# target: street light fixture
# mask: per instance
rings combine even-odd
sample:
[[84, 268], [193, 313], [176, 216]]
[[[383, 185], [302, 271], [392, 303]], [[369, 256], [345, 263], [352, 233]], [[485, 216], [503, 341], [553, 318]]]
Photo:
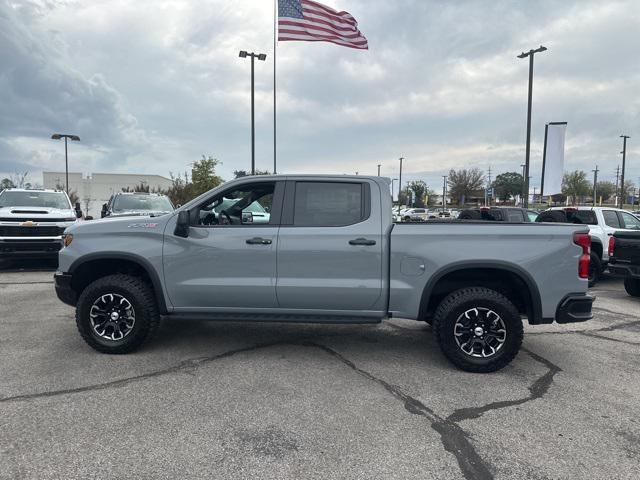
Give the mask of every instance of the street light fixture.
[[251, 152], [252, 150], [251, 159], [251, 174], [255, 176], [255, 106], [254, 95], [255, 97], [254, 88], [254, 61], [256, 58], [261, 61], [266, 61], [266, 54], [257, 54], [253, 52], [250, 53], [244, 50], [239, 52], [239, 57], [242, 58], [251, 57]]
[[80, 141], [80, 137], [76, 135], [68, 134], [64, 134], [54, 133], [51, 137], [51, 139], [58, 140], [64, 138], [65, 144], [65, 188], [67, 195], [69, 194], [68, 167], [68, 155], [67, 140], [69, 139], [73, 141]]
[[529, 56], [529, 73], [528, 96], [527, 128], [526, 144], [525, 171], [524, 175], [523, 192], [524, 201], [523, 205], [526, 209], [528, 205], [529, 177], [530, 157], [531, 118], [532, 106], [533, 69], [534, 54], [536, 53], [544, 52], [548, 49], [542, 45], [536, 49], [532, 49], [527, 52], [523, 52], [516, 57], [523, 59]]

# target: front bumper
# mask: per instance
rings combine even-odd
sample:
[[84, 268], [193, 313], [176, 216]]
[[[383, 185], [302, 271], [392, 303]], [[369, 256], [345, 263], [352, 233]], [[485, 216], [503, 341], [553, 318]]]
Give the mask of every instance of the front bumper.
[[70, 274], [59, 272], [55, 272], [54, 277], [55, 290], [59, 299], [64, 303], [71, 306], [75, 306], [77, 301], [77, 296], [76, 292], [72, 289], [72, 275]]
[[589, 295], [579, 294], [570, 294], [564, 298], [557, 308], [555, 318], [557, 323], [564, 324], [569, 323], [582, 322], [593, 318], [592, 307], [595, 297]]

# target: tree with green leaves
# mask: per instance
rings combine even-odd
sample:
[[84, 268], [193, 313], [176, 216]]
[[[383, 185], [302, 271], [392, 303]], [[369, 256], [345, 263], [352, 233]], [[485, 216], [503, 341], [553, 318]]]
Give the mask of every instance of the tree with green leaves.
[[[80, 200], [79, 196], [75, 190], [71, 190], [68, 192], [68, 196], [71, 202], [72, 206], [76, 207], [75, 206], [76, 202], [79, 202]], [[64, 185], [60, 184], [61, 183], [56, 183], [55, 188], [57, 190], [64, 191], [65, 189]]]
[[416, 207], [421, 208], [425, 207], [425, 201], [429, 191], [427, 184], [421, 180], [412, 181], [407, 184], [407, 189], [411, 191], [413, 195], [413, 205]]
[[495, 180], [491, 184], [495, 192], [495, 196], [504, 202], [509, 200], [517, 195], [521, 195], [523, 190], [523, 176], [517, 172], [506, 172], [496, 176]]
[[562, 193], [568, 197], [570, 197], [573, 206], [578, 200], [582, 201], [584, 197], [592, 193], [592, 185], [587, 178], [587, 173], [581, 170], [577, 170], [564, 174], [562, 185]]
[[[245, 177], [251, 175], [245, 170], [234, 170], [234, 177], [237, 178]], [[255, 175], [270, 175], [270, 172], [266, 170], [260, 170], [256, 169]]]
[[607, 202], [615, 193], [616, 188], [614, 183], [610, 181], [600, 181], [596, 183], [596, 194], [597, 200], [602, 197], [603, 202]]
[[447, 180], [448, 188], [448, 196], [456, 201], [458, 205], [464, 204], [465, 199], [475, 195], [478, 196], [482, 195], [485, 180], [483, 171], [477, 168], [470, 169], [450, 170]]
[[15, 188], [15, 185], [11, 179], [7, 178], [3, 178], [0, 182], [0, 191], [10, 188]]
[[223, 179], [215, 173], [215, 167], [221, 163], [211, 156], [206, 157], [203, 155], [201, 159], [192, 164], [191, 176], [186, 172], [182, 175], [174, 176], [172, 172], [170, 174], [172, 185], [166, 193], [172, 201], [174, 205], [181, 205], [217, 186], [223, 183]]

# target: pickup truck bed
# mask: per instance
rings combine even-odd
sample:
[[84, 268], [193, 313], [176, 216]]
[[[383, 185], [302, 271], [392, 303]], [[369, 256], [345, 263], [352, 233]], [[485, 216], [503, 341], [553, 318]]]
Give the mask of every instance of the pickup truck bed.
[[[155, 331], [159, 315], [194, 315], [214, 319], [314, 322], [378, 322], [387, 317], [402, 317], [431, 323], [444, 353], [456, 366], [469, 371], [496, 371], [515, 357], [522, 341], [522, 318], [534, 324], [583, 321], [591, 318], [592, 297], [586, 295], [590, 240], [586, 226], [557, 224], [457, 221], [432, 221], [420, 224], [393, 224], [388, 178], [357, 176], [255, 176], [231, 181], [184, 205], [175, 212], [161, 217], [100, 220], [66, 230], [66, 246], [60, 253], [55, 288], [61, 300], [76, 307], [78, 328], [84, 339], [99, 352], [126, 353], [139, 347]], [[269, 213], [269, 222], [255, 222], [246, 208], [258, 205]], [[219, 209], [225, 199], [234, 199], [227, 208]]]

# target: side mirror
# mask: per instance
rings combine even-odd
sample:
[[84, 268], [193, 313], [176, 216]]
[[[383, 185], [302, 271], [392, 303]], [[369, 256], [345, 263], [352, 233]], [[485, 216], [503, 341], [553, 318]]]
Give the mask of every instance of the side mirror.
[[188, 210], [183, 210], [178, 213], [176, 225], [174, 232], [175, 235], [180, 237], [187, 238], [189, 234], [189, 219], [190, 215]]
[[78, 218], [82, 218], [83, 215], [82, 210], [76, 210], [76, 217]]
[[102, 205], [101, 214], [101, 218], [104, 218], [106, 215], [107, 217], [108, 207], [107, 202]]
[[244, 224], [253, 224], [253, 213], [251, 212], [242, 212], [242, 219], [241, 223]]

